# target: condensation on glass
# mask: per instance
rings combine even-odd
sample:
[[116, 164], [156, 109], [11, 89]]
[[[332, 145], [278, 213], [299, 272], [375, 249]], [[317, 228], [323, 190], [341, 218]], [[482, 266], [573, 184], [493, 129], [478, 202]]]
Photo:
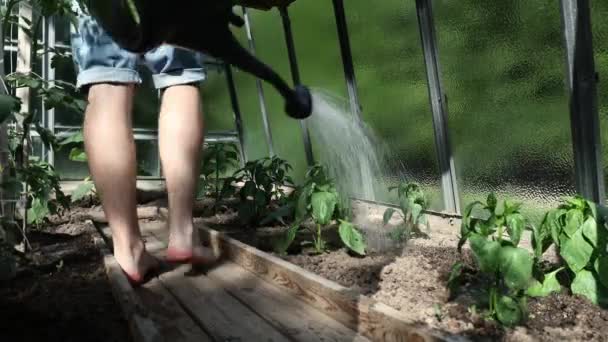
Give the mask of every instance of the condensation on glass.
[[604, 169], [604, 178], [607, 185], [608, 183], [608, 84], [605, 82], [608, 82], [608, 23], [606, 19], [608, 15], [608, 2], [595, 0], [597, 1], [591, 1], [591, 19], [593, 34], [593, 40], [595, 63], [596, 69], [599, 75], [598, 92], [598, 102], [600, 121], [600, 132], [603, 151], [603, 156], [602, 160]]
[[495, 192], [500, 198], [523, 202], [527, 213], [531, 214], [534, 220], [539, 220], [544, 210], [555, 205], [561, 196], [574, 194], [573, 162], [568, 103], [564, 82], [565, 58], [562, 37], [559, 2], [518, 0], [494, 2], [468, 0], [464, 1], [434, 1], [435, 18], [443, 80], [449, 101], [449, 127], [455, 158], [461, 201], [465, 204], [485, 197], [489, 192]]

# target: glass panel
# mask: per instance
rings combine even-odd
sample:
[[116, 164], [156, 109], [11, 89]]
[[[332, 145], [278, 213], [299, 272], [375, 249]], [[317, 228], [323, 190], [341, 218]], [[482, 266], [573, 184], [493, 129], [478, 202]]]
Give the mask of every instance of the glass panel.
[[57, 44], [61, 44], [68, 45], [70, 44], [70, 32], [71, 24], [68, 18], [62, 17], [55, 17], [55, 39]]
[[568, 103], [564, 88], [564, 58], [559, 1], [530, 1], [520, 0], [493, 2], [474, 0], [460, 1], [434, 1], [439, 49], [446, 92], [449, 96], [449, 125], [455, 157], [461, 199], [464, 203], [483, 198], [492, 190], [501, 197], [523, 202], [525, 210], [535, 220], [540, 220], [544, 210], [555, 205], [561, 196], [574, 193], [573, 166]]
[[203, 107], [205, 118], [205, 131], [224, 131], [228, 130], [232, 131], [236, 130], [233, 112], [228, 91], [228, 87], [225, 72], [210, 66], [207, 71], [207, 80], [201, 84], [201, 90]]
[[[595, 57], [595, 64], [600, 80], [598, 84], [598, 98], [600, 122], [600, 132], [602, 141], [603, 155], [603, 162], [605, 182], [608, 185], [608, 92], [608, 84], [605, 83], [608, 78], [608, 23], [605, 19], [608, 14], [608, 3], [596, 0], [591, 2], [591, 8], [592, 18], [591, 20], [593, 32], [593, 42]], [[608, 187], [605, 188], [608, 192]]]
[[158, 125], [159, 100], [158, 95], [158, 91], [154, 88], [151, 73], [144, 65], [139, 65], [138, 70], [143, 82], [140, 86], [137, 87], [136, 93], [133, 106], [133, 124], [135, 128], [140, 128], [157, 129]]
[[15, 51], [6, 51], [5, 49], [4, 54], [4, 71], [7, 75], [15, 71], [16, 70], [16, 66], [17, 60], [16, 61], [17, 56]]
[[[292, 174], [296, 181], [304, 178], [307, 166], [300, 127], [297, 121], [289, 118], [284, 111], [284, 101], [271, 85], [264, 83], [264, 88], [269, 121], [272, 132], [275, 152], [278, 156], [289, 161], [294, 168]], [[256, 51], [259, 58], [270, 66], [276, 71], [291, 85], [291, 77], [289, 63], [280, 16], [277, 11], [263, 12], [254, 10], [250, 10], [253, 26], [253, 33], [256, 40]], [[246, 94], [250, 96], [247, 101], [252, 104], [250, 108], [254, 108], [259, 113], [259, 104], [255, 82], [247, 84], [251, 87]], [[257, 113], [260, 126], [258, 133], [260, 140], [256, 144], [265, 143], [261, 115]], [[300, 53], [299, 45], [303, 39], [295, 38], [296, 49]], [[305, 57], [298, 55], [300, 64]], [[243, 44], [247, 44], [246, 40], [242, 39]], [[294, 26], [294, 33], [298, 30]], [[249, 134], [249, 125], [246, 130]]]
[[31, 140], [31, 143], [30, 158], [34, 157], [35, 158], [39, 160], [45, 160], [46, 155], [43, 155], [43, 145], [41, 139], [38, 137], [33, 136]]
[[78, 162], [70, 160], [69, 156], [71, 151], [73, 147], [76, 147], [76, 144], [72, 145], [67, 145], [56, 151], [55, 150], [54, 159], [55, 157], [54, 165], [57, 172], [59, 173], [62, 180], [81, 180], [87, 177], [89, 174], [88, 166], [86, 162]]
[[[364, 0], [347, 1], [345, 8], [350, 36], [361, 104], [363, 108], [362, 116], [375, 131], [379, 137], [390, 149], [387, 153], [389, 158], [383, 179], [392, 186], [403, 180], [419, 182], [428, 194], [431, 201], [431, 208], [437, 210], [443, 209], [440, 180], [434, 143], [434, 132], [427, 90], [425, 68], [417, 23], [415, 1], [386, 0], [381, 6], [369, 6], [369, 2]], [[384, 200], [395, 200], [386, 194]], [[337, 64], [335, 69], [341, 69], [341, 65]]]
[[153, 140], [139, 140], [135, 142], [136, 144], [137, 156], [138, 176], [149, 177], [159, 177], [159, 158], [158, 145], [157, 141]]
[[[76, 81], [76, 73], [75, 66], [71, 59], [72, 58], [61, 58], [55, 60], [55, 79], [70, 83], [75, 85]], [[77, 111], [60, 108], [55, 110], [55, 125], [74, 126], [81, 126], [83, 119], [83, 113]], [[84, 96], [80, 91], [77, 96]], [[61, 51], [64, 49], [58, 49]]]

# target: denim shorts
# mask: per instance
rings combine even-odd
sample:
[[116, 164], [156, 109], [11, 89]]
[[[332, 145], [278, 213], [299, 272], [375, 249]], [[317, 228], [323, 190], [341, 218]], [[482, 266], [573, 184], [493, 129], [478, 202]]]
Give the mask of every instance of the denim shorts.
[[203, 63], [203, 54], [167, 45], [163, 45], [143, 55], [135, 54], [120, 48], [92, 17], [82, 14], [79, 18], [77, 31], [72, 34], [71, 41], [73, 57], [78, 70], [77, 83], [78, 88], [98, 83], [140, 84], [142, 80], [137, 68], [138, 64], [143, 64], [151, 71], [155, 88], [162, 89], [177, 85], [198, 83], [206, 80], [206, 74]]

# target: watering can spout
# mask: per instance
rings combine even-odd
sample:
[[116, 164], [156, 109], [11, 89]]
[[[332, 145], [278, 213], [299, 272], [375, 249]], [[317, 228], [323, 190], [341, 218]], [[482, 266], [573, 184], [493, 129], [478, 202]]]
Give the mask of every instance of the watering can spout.
[[[224, 61], [269, 83], [279, 92], [286, 102], [285, 109], [288, 115], [297, 119], [304, 119], [312, 114], [312, 98], [308, 87], [297, 85], [293, 89], [271, 68], [253, 56], [239, 43], [230, 30], [229, 24], [240, 26], [244, 23], [233, 13], [231, 1], [221, 0], [194, 1], [190, 0], [175, 0], [171, 6], [159, 5], [157, 1], [141, 0], [90, 0], [89, 5], [91, 12], [102, 26], [120, 46], [127, 50], [140, 53], [145, 52], [164, 43], [175, 45], [201, 52]], [[130, 6], [131, 1], [135, 6]]]

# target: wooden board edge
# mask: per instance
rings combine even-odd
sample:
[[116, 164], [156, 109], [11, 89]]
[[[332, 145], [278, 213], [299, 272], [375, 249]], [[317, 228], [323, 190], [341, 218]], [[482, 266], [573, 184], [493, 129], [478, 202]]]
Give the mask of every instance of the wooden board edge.
[[334, 282], [313, 273], [293, 264], [238, 241], [210, 228], [201, 228], [201, 236], [213, 249], [218, 257], [230, 260], [262, 278], [275, 284], [341, 323], [375, 341], [410, 341], [415, 342], [448, 341], [449, 337], [428, 328], [423, 325], [408, 321], [403, 315], [396, 310]]
[[158, 329], [155, 324], [148, 316], [147, 312], [113, 255], [112, 255], [101, 237], [95, 237], [94, 242], [100, 251], [104, 262], [105, 273], [110, 283], [111, 289], [116, 301], [120, 306], [123, 313], [128, 323], [132, 338], [137, 342], [158, 342], [163, 341]]

